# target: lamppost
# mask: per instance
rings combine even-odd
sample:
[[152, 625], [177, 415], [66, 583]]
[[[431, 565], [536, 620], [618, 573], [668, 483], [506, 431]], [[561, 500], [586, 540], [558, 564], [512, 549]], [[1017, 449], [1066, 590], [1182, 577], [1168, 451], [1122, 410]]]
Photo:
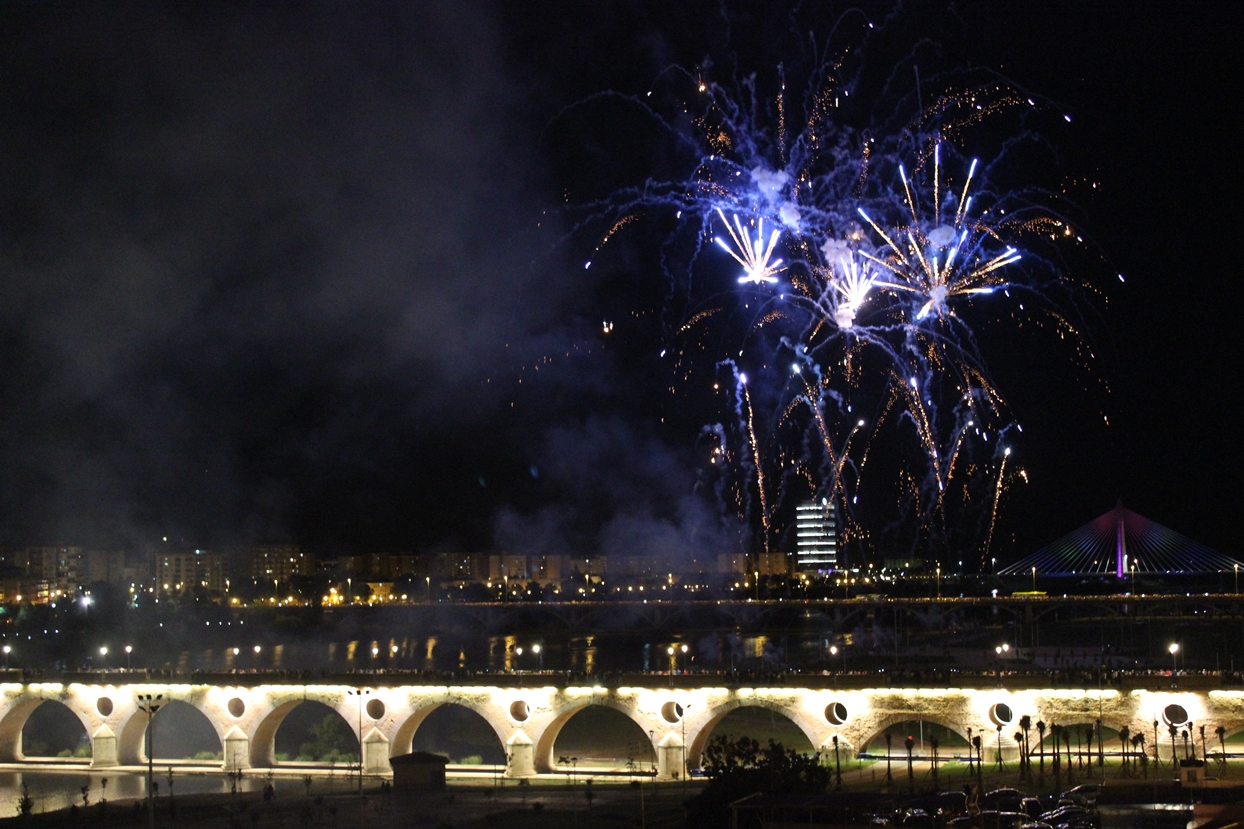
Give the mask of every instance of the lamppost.
[[1238, 581], [1239, 567], [1239, 563], [1233, 565], [1234, 569], [1235, 586], [1234, 593], [1238, 595], [1239, 591]]
[[1036, 576], [1037, 570], [1036, 566], [1031, 567], [1032, 577], [1032, 589], [1035, 594], [1036, 591]]
[[673, 657], [675, 652], [673, 647], [671, 646], [667, 648], [667, 654], [670, 658], [670, 663], [667, 669], [667, 674], [672, 675], [676, 670], [676, 661]]
[[155, 824], [154, 815], [155, 805], [153, 791], [154, 787], [153, 768], [153, 719], [156, 712], [161, 707], [162, 694], [153, 695], [149, 694], [141, 694], [137, 696], [138, 708], [148, 714], [147, 745], [146, 751], [148, 762], [147, 788], [149, 823], [150, 829], [154, 829]]
[[687, 644], [683, 644], [679, 647], [683, 656], [683, 667], [682, 671], [684, 675], [687, 674], [687, 656], [689, 648]]
[[364, 764], [364, 745], [361, 722], [362, 718], [363, 702], [363, 698], [370, 693], [370, 689], [357, 688], [346, 691], [350, 696], [356, 696], [358, 702], [357, 709], [358, 713], [357, 717], [359, 748], [359, 762], [358, 793], [362, 795]]
[[936, 568], [937, 590], [937, 598], [940, 602], [941, 595], [940, 594], [940, 572], [941, 574], [940, 562]]
[[6, 644], [2, 648], [5, 660], [5, 669], [7, 670], [9, 667], [9, 657], [12, 649], [10, 645]]
[[132, 670], [131, 657], [133, 649], [131, 645], [126, 645], [125, 650], [127, 661], [127, 671]]
[[104, 667], [106, 670], [106, 657], [108, 653], [108, 649], [107, 646], [101, 646], [99, 649], [99, 654]]
[[532, 652], [539, 657], [539, 669], [542, 673], [543, 669], [543, 650], [541, 645], [537, 643], [537, 644], [532, 645]]
[[1179, 646], [1178, 643], [1170, 643], [1168, 650], [1172, 657], [1173, 663], [1172, 676], [1174, 676], [1177, 669], [1177, 654], [1179, 650]]

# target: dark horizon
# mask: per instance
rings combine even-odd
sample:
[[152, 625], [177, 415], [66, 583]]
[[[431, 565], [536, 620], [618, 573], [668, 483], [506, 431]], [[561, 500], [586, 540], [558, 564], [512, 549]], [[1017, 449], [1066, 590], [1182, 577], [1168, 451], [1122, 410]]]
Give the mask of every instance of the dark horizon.
[[[624, 147], [592, 131], [618, 113], [570, 119], [566, 109], [606, 89], [640, 96], [666, 68], [713, 60], [717, 79], [769, 71], [813, 23], [823, 36], [837, 18], [779, 4], [704, 4], [659, 10], [629, 2], [523, 8], [485, 1], [398, 9], [383, 4], [330, 7], [10, 5], [0, 11], [0, 402], [0, 547], [54, 544], [133, 549], [160, 540], [210, 548], [251, 543], [295, 543], [320, 555], [386, 551], [652, 551], [665, 557], [738, 546], [732, 523], [703, 492], [696, 436], [720, 404], [694, 387], [667, 391], [672, 372], [655, 357], [669, 339], [659, 318], [667, 288], [640, 248], [620, 247], [609, 267], [583, 270], [599, 235], [574, 233], [560, 208], [569, 190], [584, 198], [672, 173], [678, 158], [655, 140]], [[1072, 120], [1045, 134], [1066, 186], [1100, 183], [1079, 205], [1102, 261], [1072, 276], [1089, 281], [1085, 334], [1102, 356], [1088, 373], [1047, 338], [988, 333], [988, 366], [1024, 430], [1015, 450], [1030, 479], [1007, 497], [991, 547], [999, 561], [1017, 560], [1112, 508], [1116, 501], [1215, 550], [1238, 553], [1241, 441], [1234, 434], [1234, 313], [1242, 289], [1225, 260], [1240, 216], [1238, 131], [1225, 128], [1241, 80], [1232, 63], [1244, 12], [1233, 6], [1037, 3], [962, 3], [939, 10], [866, 8], [881, 29], [862, 58], [878, 73], [916, 51], [932, 88], [938, 66], [988, 68], [1065, 111]]]

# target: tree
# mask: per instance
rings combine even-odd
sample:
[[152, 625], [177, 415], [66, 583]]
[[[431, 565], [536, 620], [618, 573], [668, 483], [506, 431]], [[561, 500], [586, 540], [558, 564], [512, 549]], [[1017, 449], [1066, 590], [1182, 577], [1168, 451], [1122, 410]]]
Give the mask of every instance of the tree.
[[1130, 769], [1131, 763], [1129, 750], [1130, 728], [1125, 725], [1119, 731], [1119, 735], [1122, 745], [1122, 766], [1125, 773], [1130, 773]]
[[1023, 735], [1023, 745], [1020, 752], [1021, 766], [1021, 771], [1026, 778], [1030, 773], [1030, 739], [1029, 735], [1032, 724], [1031, 717], [1026, 714], [1020, 717], [1019, 726]]
[[1226, 768], [1226, 761], [1225, 738], [1226, 731], [1225, 727], [1220, 725], [1215, 730], [1215, 734], [1219, 739], [1222, 752], [1221, 757], [1221, 763], [1224, 769]]
[[1064, 728], [1062, 734], [1063, 741], [1067, 760], [1068, 780], [1069, 785], [1074, 785], [1074, 766], [1071, 754], [1071, 731], [1076, 729], [1072, 728]]
[[1172, 743], [1172, 769], [1178, 769], [1177, 739], [1179, 730], [1177, 726], [1172, 724], [1168, 726], [1169, 733]]
[[1039, 772], [1043, 777], [1044, 771], [1044, 749], [1045, 751], [1044, 736], [1047, 728], [1044, 721], [1039, 721], [1036, 725], [1039, 735]]
[[729, 824], [727, 804], [755, 792], [790, 794], [815, 794], [825, 792], [831, 784], [833, 775], [829, 767], [823, 764], [819, 754], [804, 755], [770, 740], [766, 748], [747, 736], [732, 740], [724, 735], [712, 739], [704, 750], [702, 762], [709, 783], [701, 793], [691, 800], [692, 807], [687, 810], [689, 827], [717, 827]]
[[298, 759], [340, 762], [351, 762], [357, 757], [357, 746], [352, 745], [354, 734], [337, 713], [330, 713], [319, 723], [312, 727], [313, 739], [301, 745], [298, 752]]
[[1143, 775], [1147, 779], [1148, 758], [1145, 752], [1145, 733], [1139, 732], [1132, 737], [1132, 744], [1137, 753], [1140, 763]]
[[914, 793], [914, 780], [913, 757], [914, 738], [909, 734], [905, 740], [905, 744], [907, 755], [907, 761], [909, 781], [909, 791]]

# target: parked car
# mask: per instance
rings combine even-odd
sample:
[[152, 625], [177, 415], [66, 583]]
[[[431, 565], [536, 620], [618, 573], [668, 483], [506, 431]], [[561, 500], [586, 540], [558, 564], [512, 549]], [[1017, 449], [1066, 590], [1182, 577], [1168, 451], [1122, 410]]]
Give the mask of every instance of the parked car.
[[1100, 829], [1100, 817], [1095, 811], [1084, 814], [1071, 815], [1064, 819], [1054, 825], [1054, 829]]
[[923, 809], [909, 809], [902, 818], [901, 825], [910, 829], [932, 829], [934, 822], [931, 816]]
[[1100, 784], [1094, 783], [1080, 785], [1062, 793], [1062, 798], [1072, 801], [1076, 805], [1087, 807], [1094, 806], [1100, 794], [1101, 788]]
[[1001, 788], [989, 792], [982, 796], [980, 800], [983, 809], [990, 809], [1002, 812], [1018, 812], [1022, 810], [1023, 794], [1014, 788]]
[[967, 809], [967, 797], [965, 793], [961, 791], [947, 791], [937, 794], [937, 809], [944, 814], [954, 816], [962, 815]]
[[1038, 817], [1046, 823], [1057, 823], [1078, 814], [1088, 814], [1088, 809], [1074, 805], [1066, 805], [1040, 814]]
[[978, 817], [971, 818], [971, 825], [983, 829], [1020, 829], [1026, 823], [1031, 822], [1031, 818], [1024, 814], [1019, 812], [991, 810], [983, 810]]

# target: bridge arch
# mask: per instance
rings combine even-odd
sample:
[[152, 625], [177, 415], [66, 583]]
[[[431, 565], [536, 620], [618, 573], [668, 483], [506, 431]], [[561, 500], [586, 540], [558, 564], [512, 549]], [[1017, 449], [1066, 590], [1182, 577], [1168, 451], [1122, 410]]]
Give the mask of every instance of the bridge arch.
[[466, 699], [441, 699], [414, 708], [398, 727], [395, 732], [389, 748], [390, 757], [406, 754], [412, 751], [415, 734], [429, 715], [447, 705], [458, 706], [479, 715], [495, 733], [503, 749], [512, 730], [503, 723], [494, 722], [495, 712]]
[[[141, 709], [136, 706], [121, 722], [117, 734], [117, 761], [124, 765], [136, 765], [146, 761], [146, 735], [150, 717]], [[223, 751], [225, 729], [212, 708], [203, 704], [202, 699], [196, 695], [188, 695], [184, 698], [171, 698], [171, 694], [166, 696], [154, 717], [158, 726], [161, 711], [165, 711], [167, 706], [175, 703], [187, 706], [202, 715], [211, 726]]]
[[[907, 723], [924, 723], [943, 729], [958, 738], [961, 742], [958, 747], [965, 747], [970, 744], [966, 731], [940, 718], [924, 716], [915, 716], [908, 712], [887, 715], [876, 720], [870, 733], [860, 741], [858, 751], [864, 751], [877, 742], [884, 743], [884, 734], [893, 727]], [[905, 754], [906, 750], [902, 740], [894, 740], [890, 750]], [[996, 743], [996, 732], [988, 731], [983, 734], [982, 742], [983, 746], [989, 745], [988, 740], [993, 739]], [[925, 756], [918, 751], [914, 751], [916, 757]], [[1003, 733], [1004, 740], [1008, 737], [1005, 727]], [[947, 751], [955, 746], [943, 745]]]
[[655, 724], [647, 721], [636, 715], [635, 709], [609, 696], [594, 696], [565, 703], [554, 710], [552, 719], [544, 726], [535, 742], [535, 758], [536, 770], [543, 773], [552, 772], [556, 767], [554, 760], [554, 748], [558, 736], [568, 721], [575, 715], [593, 706], [599, 706], [619, 711], [638, 726], [645, 735], [650, 735], [651, 750], [655, 754], [657, 749], [654, 738], [656, 733]]
[[[746, 707], [755, 707], [769, 710], [782, 716], [799, 728], [807, 738], [814, 750], [819, 750], [824, 740], [824, 734], [805, 720], [800, 712], [777, 704], [755, 699], [734, 699], [713, 707], [696, 723], [694, 732], [688, 731], [687, 757], [689, 762], [698, 763], [710, 736], [717, 725], [732, 711]], [[844, 738], [840, 734], [840, 741]]]
[[355, 714], [338, 694], [306, 693], [275, 705], [262, 714], [254, 728], [250, 741], [250, 766], [255, 767], [271, 767], [276, 764], [275, 739], [277, 731], [289, 714], [297, 707], [307, 702], [318, 702], [340, 715], [349, 728], [361, 742], [364, 736], [358, 732]]
[[24, 694], [11, 702], [0, 718], [0, 762], [17, 762], [26, 758], [22, 750], [22, 731], [30, 717], [38, 707], [45, 703], [54, 703], [67, 709], [80, 721], [89, 738], [93, 723], [65, 699], [54, 696], [33, 696]]

